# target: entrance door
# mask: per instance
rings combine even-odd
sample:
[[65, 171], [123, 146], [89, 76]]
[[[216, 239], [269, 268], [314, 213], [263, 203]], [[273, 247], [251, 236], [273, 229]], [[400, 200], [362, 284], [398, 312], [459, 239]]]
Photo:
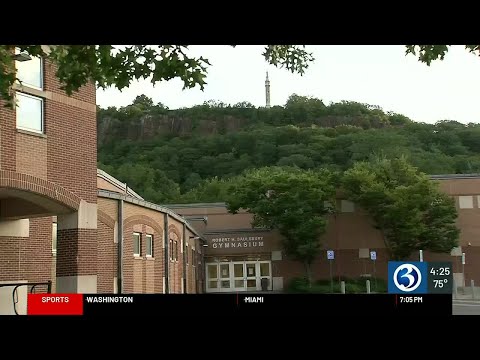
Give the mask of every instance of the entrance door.
[[214, 263], [215, 264], [206, 264], [207, 270], [207, 275], [208, 279], [207, 284], [207, 291], [209, 291], [214, 292], [219, 290], [218, 277], [218, 264]]
[[245, 262], [246, 276], [246, 290], [249, 291], [255, 291], [260, 290], [260, 283], [257, 270], [257, 262]]
[[206, 263], [206, 276], [207, 292], [226, 292], [249, 291], [258, 291], [262, 290], [262, 279], [266, 279], [268, 284], [268, 290], [272, 289], [271, 261], [242, 261], [240, 262], [233, 262], [211, 263]]
[[[267, 281], [268, 286], [268, 290], [272, 290], [272, 285], [271, 266], [271, 262], [269, 261], [260, 261], [258, 265], [258, 271], [261, 283], [263, 281]], [[260, 283], [260, 290], [261, 288], [262, 284]]]
[[246, 278], [245, 263], [243, 262], [234, 262], [232, 263], [233, 267], [234, 285], [234, 290], [237, 291], [245, 291], [246, 282]]
[[220, 289], [218, 290], [225, 292], [231, 291], [232, 283], [231, 284], [230, 271], [230, 263], [221, 263], [219, 264], [220, 276]]

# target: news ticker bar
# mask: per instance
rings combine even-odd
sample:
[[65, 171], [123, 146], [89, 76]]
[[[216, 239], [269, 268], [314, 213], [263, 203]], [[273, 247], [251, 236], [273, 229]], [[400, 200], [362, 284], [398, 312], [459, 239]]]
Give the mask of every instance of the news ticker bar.
[[348, 315], [364, 316], [379, 315], [452, 315], [452, 294], [434, 294], [412, 295], [388, 294], [246, 294], [124, 294], [120, 295], [104, 294], [28, 294], [27, 315], [71, 315], [94, 316], [122, 316], [126, 315], [177, 316], [246, 315], [301, 315], [318, 316], [331, 315], [335, 316]]

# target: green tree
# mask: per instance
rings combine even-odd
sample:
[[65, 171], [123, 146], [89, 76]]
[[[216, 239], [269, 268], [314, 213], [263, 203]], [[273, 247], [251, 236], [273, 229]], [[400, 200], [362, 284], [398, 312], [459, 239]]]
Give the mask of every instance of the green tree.
[[369, 162], [359, 162], [343, 174], [342, 184], [346, 196], [368, 212], [374, 221], [377, 228], [383, 233], [385, 244], [391, 259], [398, 260], [406, 259], [416, 250], [429, 250], [433, 252], [448, 252], [457, 245], [459, 233], [455, 223], [457, 214], [453, 199], [438, 189], [438, 184], [409, 164], [405, 158], [390, 159], [382, 158], [377, 158]]
[[[0, 45], [0, 98], [6, 99], [9, 106], [13, 106], [13, 95], [11, 89], [17, 79], [14, 57], [15, 46], [19, 48], [20, 52], [33, 56], [41, 56], [47, 58], [57, 65], [56, 75], [60, 82], [62, 89], [71, 94], [87, 83], [93, 82], [103, 89], [113, 85], [120, 90], [129, 86], [133, 80], [150, 78], [152, 83], [178, 78], [184, 83], [184, 88], [192, 88], [198, 85], [203, 91], [209, 60], [203, 57], [193, 57], [188, 55], [188, 46], [178, 45], [160, 45], [156, 46], [136, 45], [117, 47], [110, 45], [58, 45], [46, 47], [41, 45]], [[283, 67], [292, 72], [303, 74], [310, 62], [314, 60], [312, 54], [306, 51], [303, 46], [293, 45], [267, 45], [264, 50], [263, 55], [268, 63], [278, 67]]]
[[307, 277], [310, 285], [312, 281], [311, 265], [320, 252], [322, 246], [320, 238], [325, 232], [330, 211], [329, 207], [325, 206], [325, 202], [330, 201], [335, 197], [335, 187], [333, 174], [327, 170], [307, 171], [296, 168], [267, 167], [259, 169], [249, 170], [233, 181], [228, 191], [227, 204], [229, 212], [236, 213], [242, 208], [254, 215], [253, 227], [264, 227], [278, 230], [283, 237], [283, 246], [287, 255], [304, 264]]
[[141, 108], [142, 110], [146, 110], [154, 106], [153, 101], [153, 100], [145, 95], [144, 96], [143, 94], [138, 96], [133, 100], [132, 105], [135, 105]]
[[227, 179], [220, 179], [216, 177], [203, 181], [200, 185], [183, 195], [180, 200], [181, 203], [187, 203], [210, 202], [224, 202], [227, 197], [228, 193], [228, 188], [230, 184], [231, 180]]
[[[430, 66], [431, 62], [440, 59], [442, 61], [449, 50], [450, 45], [406, 45], [406, 55], [411, 54], [418, 57], [419, 61], [423, 62]], [[465, 49], [474, 54], [479, 55], [480, 53], [480, 45], [465, 45]]]
[[312, 97], [300, 96], [296, 94], [292, 94], [287, 100], [285, 107], [285, 112], [289, 123], [294, 123], [310, 122], [326, 113], [326, 107], [324, 103], [320, 100]]
[[185, 180], [182, 186], [182, 187], [183, 192], [186, 192], [194, 188], [199, 185], [202, 181], [202, 179], [198, 173], [193, 172], [188, 175], [188, 176]]
[[314, 163], [312, 159], [304, 155], [300, 154], [294, 154], [287, 157], [284, 157], [280, 159], [277, 163], [277, 165], [282, 167], [289, 166], [298, 167], [304, 169], [314, 168]]

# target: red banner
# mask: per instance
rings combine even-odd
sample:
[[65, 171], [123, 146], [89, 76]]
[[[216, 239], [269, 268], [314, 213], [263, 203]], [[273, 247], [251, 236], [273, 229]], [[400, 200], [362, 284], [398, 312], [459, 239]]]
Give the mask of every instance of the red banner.
[[83, 294], [28, 294], [27, 313], [29, 315], [83, 315]]

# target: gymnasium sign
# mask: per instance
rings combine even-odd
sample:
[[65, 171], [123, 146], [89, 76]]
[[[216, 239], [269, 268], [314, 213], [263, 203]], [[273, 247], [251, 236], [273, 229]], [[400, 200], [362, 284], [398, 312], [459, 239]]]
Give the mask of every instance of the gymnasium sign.
[[264, 240], [263, 236], [237, 236], [235, 237], [215, 237], [210, 240], [211, 247], [214, 249], [230, 249], [243, 248], [241, 249], [250, 248], [260, 248], [264, 246]]

